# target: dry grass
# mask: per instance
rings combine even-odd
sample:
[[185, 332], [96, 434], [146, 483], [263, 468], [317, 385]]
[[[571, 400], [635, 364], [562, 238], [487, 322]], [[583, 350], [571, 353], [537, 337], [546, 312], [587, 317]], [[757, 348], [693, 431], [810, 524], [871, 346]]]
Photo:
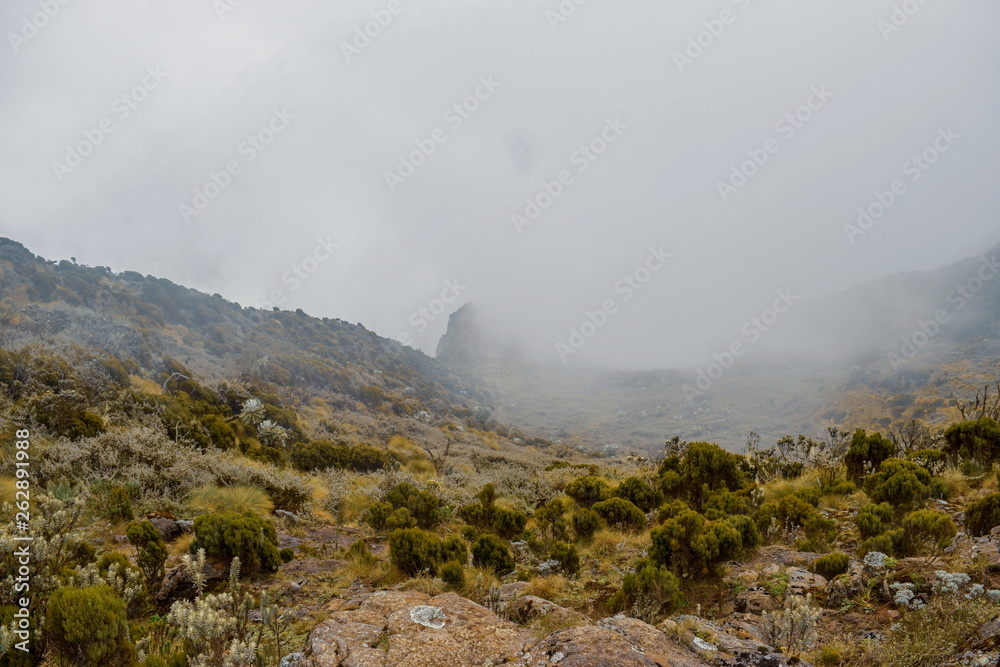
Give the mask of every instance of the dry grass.
[[185, 533], [169, 544], [168, 545], [168, 553], [173, 556], [183, 555], [183, 554], [188, 553], [191, 545], [195, 539], [195, 535], [192, 533]]
[[273, 503], [265, 490], [257, 487], [240, 485], [230, 486], [205, 485], [194, 490], [187, 496], [187, 501], [194, 507], [211, 512], [249, 512], [264, 516], [269, 515], [273, 509]]
[[599, 560], [626, 557], [637, 551], [647, 548], [649, 539], [647, 532], [633, 533], [628, 533], [607, 529], [596, 532], [584, 551]]
[[[973, 487], [967, 476], [962, 473], [958, 466], [950, 465], [945, 467], [940, 476], [947, 488], [948, 492], [948, 496], [952, 498], [965, 495], [971, 492]], [[995, 479], [995, 475], [990, 475], [991, 478]]]
[[8, 503], [13, 504], [16, 498], [15, 495], [16, 489], [15, 485], [16, 481], [13, 477], [4, 476], [0, 478], [0, 503]]
[[767, 482], [763, 487], [765, 501], [777, 501], [797, 491], [809, 488], [819, 488], [818, 475], [816, 471], [811, 470], [798, 477], [793, 479], [778, 478]]
[[566, 578], [557, 574], [555, 575], [539, 576], [530, 581], [529, 585], [525, 590], [525, 595], [531, 595], [554, 602], [564, 597], [567, 588], [568, 582]]

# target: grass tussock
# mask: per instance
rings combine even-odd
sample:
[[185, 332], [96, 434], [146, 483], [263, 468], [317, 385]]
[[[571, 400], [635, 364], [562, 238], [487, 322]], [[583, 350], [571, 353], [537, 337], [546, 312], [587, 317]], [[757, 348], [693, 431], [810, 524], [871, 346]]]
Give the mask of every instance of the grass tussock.
[[192, 491], [187, 498], [188, 503], [199, 509], [217, 513], [226, 512], [251, 513], [263, 516], [270, 514], [275, 506], [268, 495], [264, 490], [257, 487], [240, 485], [234, 486], [205, 485]]

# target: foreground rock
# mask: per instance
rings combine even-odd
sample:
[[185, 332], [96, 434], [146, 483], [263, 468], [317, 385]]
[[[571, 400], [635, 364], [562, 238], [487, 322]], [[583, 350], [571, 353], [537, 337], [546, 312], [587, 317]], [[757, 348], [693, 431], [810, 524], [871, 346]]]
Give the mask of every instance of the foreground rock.
[[540, 640], [534, 632], [502, 619], [489, 610], [453, 593], [433, 597], [419, 592], [377, 591], [354, 600], [310, 632], [304, 665], [311, 667], [475, 667], [507, 665], [516, 667], [696, 667], [707, 664], [722, 667], [785, 667], [793, 664], [808, 667], [804, 662], [793, 660], [755, 640], [735, 638], [714, 624], [692, 617], [679, 617], [656, 628], [638, 620], [619, 616], [594, 623], [582, 615], [539, 598], [531, 598], [511, 605], [530, 618], [540, 613], [574, 626], [557, 630]]

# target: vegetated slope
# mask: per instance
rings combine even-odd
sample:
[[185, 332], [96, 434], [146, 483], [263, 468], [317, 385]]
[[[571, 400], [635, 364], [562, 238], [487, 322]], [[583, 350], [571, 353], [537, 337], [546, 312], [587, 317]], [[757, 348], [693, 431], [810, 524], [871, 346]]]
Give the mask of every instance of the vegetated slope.
[[339, 319], [312, 318], [300, 311], [264, 311], [240, 306], [217, 295], [210, 296], [165, 280], [128, 271], [117, 274], [104, 267], [86, 267], [64, 260], [57, 263], [36, 256], [14, 240], [0, 239], [0, 323], [7, 348], [42, 341], [47, 345], [79, 346], [108, 354], [136, 369], [161, 370], [163, 357], [175, 359], [205, 384], [243, 375], [306, 394], [318, 392], [362, 403], [372, 410], [406, 417], [423, 410], [464, 416], [478, 403], [489, 404], [490, 396], [451, 373], [426, 355]]
[[817, 435], [829, 425], [889, 429], [914, 419], [940, 425], [955, 417], [954, 398], [967, 396], [972, 389], [993, 382], [1000, 369], [1000, 277], [992, 274], [1000, 245], [977, 257], [969, 258], [937, 270], [899, 274], [863, 284], [839, 294], [797, 306], [744, 357], [739, 359], [708, 386], [698, 387], [699, 372], [709, 367], [636, 371], [561, 369], [533, 365], [519, 358], [498, 363], [497, 343], [479, 331], [474, 311], [456, 312], [439, 347], [439, 359], [459, 374], [498, 391], [498, 417], [509, 423], [583, 446], [619, 451], [658, 451], [665, 433], [712, 441], [740, 451], [750, 430], [768, 439], [795, 432]]

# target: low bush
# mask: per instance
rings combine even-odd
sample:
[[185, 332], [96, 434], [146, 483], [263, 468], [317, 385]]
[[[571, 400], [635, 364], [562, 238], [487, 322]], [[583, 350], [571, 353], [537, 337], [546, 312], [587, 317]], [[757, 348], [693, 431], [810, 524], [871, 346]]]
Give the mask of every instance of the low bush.
[[56, 589], [49, 598], [45, 618], [45, 631], [49, 642], [58, 657], [73, 665], [89, 666], [106, 665], [110, 666], [131, 665], [135, 664], [136, 654], [134, 645], [130, 642], [125, 603], [109, 585], [78, 588], [64, 587]]
[[578, 540], [585, 541], [589, 541], [597, 531], [601, 529], [602, 525], [601, 516], [591, 509], [579, 509], [572, 517], [571, 523]]
[[825, 555], [814, 560], [810, 563], [809, 570], [829, 580], [847, 572], [851, 558], [845, 553], [838, 552]]
[[162, 539], [159, 532], [150, 521], [142, 521], [128, 525], [126, 532], [127, 539], [137, 551], [137, 564], [144, 574], [147, 587], [151, 590], [158, 589], [163, 577], [164, 569], [164, 564], [168, 555], [166, 545]]
[[610, 496], [610, 489], [608, 483], [603, 479], [592, 476], [586, 476], [575, 479], [566, 486], [565, 493], [579, 505], [585, 508], [591, 508], [594, 504], [603, 500]]
[[622, 481], [611, 495], [629, 501], [644, 512], [648, 512], [659, 506], [664, 499], [659, 489], [655, 489], [643, 480], [636, 477], [628, 477]]
[[242, 572], [248, 576], [253, 576], [261, 572], [268, 573], [276, 571], [281, 562], [278, 550], [276, 531], [270, 520], [251, 514], [228, 513], [208, 514], [196, 518], [194, 522], [195, 539], [190, 546], [190, 551], [193, 555], [200, 549], [204, 548], [207, 555], [231, 560], [234, 556], [240, 558]]
[[490, 534], [486, 534], [479, 537], [472, 547], [471, 551], [474, 565], [486, 569], [490, 569], [501, 575], [515, 570], [515, 563], [505, 543], [496, 536]]
[[668, 568], [656, 565], [646, 560], [640, 560], [634, 571], [626, 574], [619, 590], [609, 598], [605, 604], [606, 610], [610, 615], [622, 613], [650, 623], [656, 623], [679, 607], [682, 601], [678, 579]]
[[948, 514], [939, 510], [922, 509], [912, 512], [903, 519], [902, 528], [906, 537], [907, 552], [911, 555], [933, 555], [950, 545], [957, 532], [957, 526]]
[[580, 568], [580, 557], [575, 546], [562, 542], [558, 542], [552, 546], [551, 554], [551, 558], [559, 563], [561, 570], [569, 574], [575, 574], [579, 572]]
[[629, 501], [618, 497], [614, 497], [607, 500], [595, 503], [592, 508], [607, 524], [620, 530], [629, 531], [637, 531], [643, 529], [646, 524], [646, 518], [641, 509]]
[[993, 527], [1000, 525], [1000, 493], [993, 493], [973, 503], [965, 511], [965, 526], [970, 535], [977, 536], [988, 535]]

